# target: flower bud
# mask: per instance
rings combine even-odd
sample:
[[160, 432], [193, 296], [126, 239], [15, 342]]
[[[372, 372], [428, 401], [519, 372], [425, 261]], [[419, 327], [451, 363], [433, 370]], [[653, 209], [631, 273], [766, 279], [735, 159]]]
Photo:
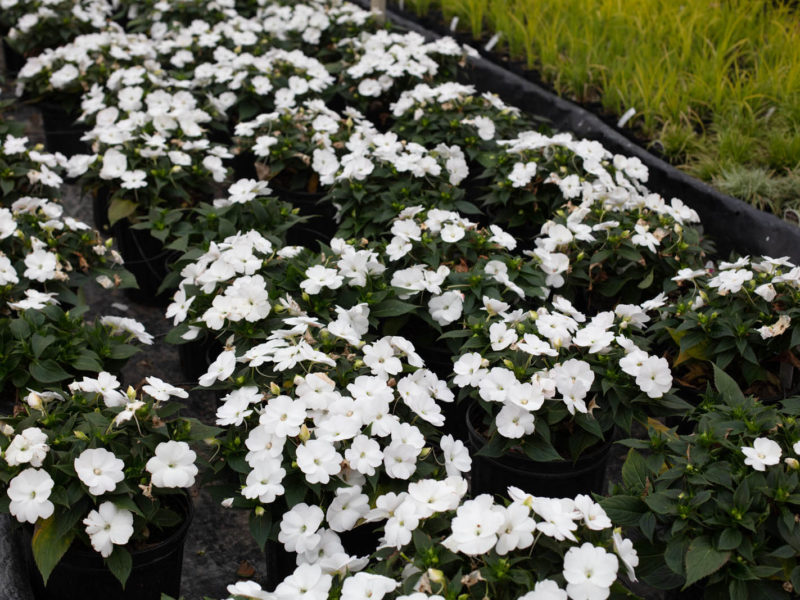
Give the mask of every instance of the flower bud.
[[26, 398], [26, 401], [29, 406], [37, 410], [43, 410], [43, 402], [41, 397], [35, 392], [31, 392]]
[[73, 430], [73, 435], [77, 438], [83, 441], [87, 441], [88, 443], [89, 439], [88, 437], [84, 432], [77, 430]]
[[254, 509], [254, 511], [256, 516], [259, 517], [263, 516], [265, 514], [265, 510], [263, 506], [259, 506]]
[[446, 583], [446, 579], [442, 570], [430, 568], [427, 571], [428, 577], [431, 582], [443, 585], [447, 584]]
[[11, 437], [15, 432], [14, 428], [9, 425], [5, 423], [1, 423], [3, 424], [0, 424], [0, 432], [7, 437]]
[[[229, 508], [233, 505], [234, 499], [232, 496], [221, 501], [221, 505], [225, 508]], [[260, 508], [262, 507], [257, 507]]]
[[787, 465], [789, 469], [794, 470], [798, 470], [800, 467], [800, 462], [796, 459], [792, 457], [788, 457], [784, 459], [785, 464]]
[[301, 427], [299, 435], [299, 439], [304, 443], [310, 439], [311, 434], [309, 429], [308, 428], [305, 424], [305, 423], [301, 425]]
[[129, 385], [126, 391], [126, 395], [130, 401], [132, 401], [136, 399], [136, 391], [133, 387]]
[[281, 391], [280, 387], [274, 382], [270, 382], [270, 392], [274, 395], [280, 395]]

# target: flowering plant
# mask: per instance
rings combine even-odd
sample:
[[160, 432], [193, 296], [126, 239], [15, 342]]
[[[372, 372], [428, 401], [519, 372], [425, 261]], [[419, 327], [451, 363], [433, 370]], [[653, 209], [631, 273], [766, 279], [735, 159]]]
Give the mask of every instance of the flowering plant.
[[56, 197], [64, 181], [62, 176], [66, 161], [64, 155], [47, 153], [40, 143], [30, 148], [28, 137], [8, 134], [0, 134], [0, 188], [5, 204], [22, 196]]
[[800, 384], [796, 371], [798, 364], [795, 350], [800, 342], [800, 269], [784, 258], [744, 258], [731, 262], [722, 261], [708, 268], [683, 268], [672, 278], [680, 287], [673, 300], [660, 308], [661, 320], [653, 327], [652, 334], [667, 350], [673, 368], [682, 385], [701, 391], [712, 376], [712, 364], [724, 369], [748, 394], [754, 394], [763, 401], [793, 394]]
[[157, 53], [151, 41], [143, 35], [127, 33], [118, 28], [110, 27], [108, 29], [79, 36], [72, 41], [54, 48], [48, 48], [36, 56], [30, 57], [19, 71], [16, 82], [16, 95], [31, 98], [42, 98], [56, 95], [59, 105], [80, 107], [80, 97], [85, 91], [105, 83], [116, 71], [143, 65], [156, 59]]
[[459, 145], [471, 160], [477, 160], [481, 154], [492, 151], [497, 152], [499, 148], [495, 140], [507, 139], [515, 136], [520, 130], [531, 129], [528, 115], [523, 116], [517, 108], [504, 104], [500, 98], [490, 93], [478, 94], [474, 86], [449, 81], [435, 86], [421, 83], [410, 90], [402, 92], [398, 100], [390, 106], [394, 122], [390, 129], [408, 141], [423, 144]]
[[440, 481], [428, 479], [409, 484], [407, 491], [380, 496], [373, 514], [391, 514], [384, 528], [383, 546], [360, 571], [330, 575], [318, 564], [302, 564], [271, 593], [263, 591], [255, 582], [241, 582], [229, 586], [230, 600], [280, 600], [297, 597], [299, 593], [315, 600], [371, 598], [375, 600], [441, 600], [445, 598], [510, 600], [622, 598], [631, 596], [623, 581], [636, 580], [635, 571], [639, 558], [630, 541], [623, 538], [601, 507], [586, 496], [559, 499], [534, 497], [514, 487], [508, 488], [512, 500], [500, 505], [489, 494], [463, 501], [464, 488], [456, 487], [452, 480]]
[[342, 54], [339, 79], [337, 89], [344, 102], [364, 113], [380, 127], [384, 127], [389, 116], [389, 104], [403, 92], [417, 83], [431, 83], [456, 79], [457, 65], [465, 63], [467, 56], [476, 55], [476, 51], [468, 46], [462, 46], [447, 36], [426, 43], [424, 37], [415, 32], [401, 33], [384, 29], [376, 32], [362, 31], [359, 35], [340, 40], [338, 46]]
[[558, 133], [551, 135], [533, 130], [518, 132], [514, 138], [498, 141], [500, 148], [497, 152], [482, 155], [481, 160], [484, 170], [481, 176], [486, 192], [480, 199], [483, 207], [500, 226], [523, 227], [525, 231], [536, 233], [540, 225], [550, 218], [554, 211], [575, 198], [609, 198], [623, 203], [631, 193], [635, 194], [648, 179], [648, 170], [638, 159], [613, 155], [597, 142], [584, 139], [576, 140], [568, 133]]
[[697, 214], [676, 198], [669, 205], [657, 194], [642, 195], [628, 190], [611, 197], [605, 194], [587, 193], [579, 204], [568, 203], [554, 211], [552, 217], [545, 222], [535, 240], [535, 249], [524, 251], [547, 276], [546, 285], [572, 302], [583, 311], [592, 314], [611, 308], [618, 303], [638, 304], [660, 293], [673, 291], [677, 285], [671, 279], [681, 268], [695, 269], [701, 266], [711, 246], [702, 235]]
[[2, 16], [0, 22], [4, 28], [8, 28], [7, 39], [10, 46], [21, 55], [35, 54], [47, 48], [53, 48], [70, 41], [80, 34], [89, 33], [103, 28], [113, 11], [111, 2], [107, 0], [49, 0], [4, 0], [2, 8]]
[[171, 397], [187, 398], [187, 392], [150, 376], [139, 394], [132, 389], [121, 391], [117, 377], [102, 371], [97, 378], [86, 377], [69, 385], [69, 392], [30, 392], [23, 402], [15, 406], [13, 415], [0, 418], [2, 423], [0, 473], [0, 510], [11, 513], [19, 522], [34, 525], [32, 544], [34, 559], [45, 581], [72, 543], [90, 545], [105, 559], [107, 566], [124, 586], [131, 569], [131, 549], [157, 540], [184, 519], [172, 499], [177, 492], [193, 485], [197, 474], [196, 455], [188, 443], [214, 435], [215, 430], [193, 420], [176, 417], [179, 406], [166, 401]]
[[666, 589], [702, 583], [706, 598], [750, 598], [765, 593], [786, 599], [798, 587], [800, 526], [796, 518], [800, 501], [798, 474], [800, 451], [800, 403], [797, 398], [786, 399], [780, 406], [766, 406], [751, 397], [745, 397], [731, 377], [715, 367], [716, 393], [709, 392], [691, 419], [698, 425], [695, 434], [685, 436], [657, 426], [650, 429], [650, 440], [625, 440], [631, 448], [622, 471], [623, 481], [601, 504], [615, 522], [637, 531], [637, 549], [643, 557], [639, 572], [641, 578], [654, 587]]
[[271, 113], [262, 113], [252, 120], [237, 123], [234, 130], [237, 153], [253, 160], [260, 178], [268, 180], [281, 190], [315, 193], [320, 191], [320, 177], [327, 177], [326, 159], [335, 146], [342, 146], [354, 132], [363, 130], [375, 132], [374, 126], [359, 114], [352, 111], [345, 118], [329, 108], [320, 100], [307, 100], [300, 106], [286, 107]]
[[654, 414], [686, 409], [690, 406], [672, 395], [672, 377], [667, 360], [649, 354], [638, 330], [650, 319], [645, 312], [649, 306], [618, 305], [615, 312], [607, 311], [588, 319], [563, 298], [556, 296], [550, 304], [533, 311], [511, 310], [509, 304], [488, 298], [484, 299], [485, 316], [476, 312], [467, 317], [467, 325], [473, 332], [461, 348], [462, 354], [455, 363], [453, 382], [460, 388], [459, 399], [477, 398], [481, 416], [476, 428], [488, 442], [480, 454], [493, 457], [509, 451], [525, 453], [532, 460], [542, 462], [570, 458], [575, 461], [584, 451], [603, 441], [610, 440], [615, 426], [629, 432], [634, 419], [641, 421]]

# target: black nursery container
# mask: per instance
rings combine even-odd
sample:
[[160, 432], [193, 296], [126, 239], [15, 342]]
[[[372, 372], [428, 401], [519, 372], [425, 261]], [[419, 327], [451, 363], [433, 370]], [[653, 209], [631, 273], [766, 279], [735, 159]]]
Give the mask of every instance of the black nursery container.
[[486, 440], [476, 429], [474, 424], [478, 419], [477, 411], [480, 409], [476, 403], [467, 408], [467, 426], [472, 455], [471, 490], [473, 495], [485, 493], [502, 495], [507, 498], [507, 488], [512, 485], [535, 496], [558, 498], [572, 498], [579, 494], [603, 493], [606, 481], [606, 466], [609, 458], [612, 442], [608, 441], [593, 450], [582, 455], [574, 463], [566, 460], [546, 462], [536, 462], [521, 454], [509, 454], [494, 458], [480, 456], [476, 454], [485, 444]]
[[68, 111], [58, 104], [46, 102], [42, 102], [37, 105], [41, 112], [47, 150], [51, 152], [60, 152], [68, 157], [77, 154], [84, 154], [89, 153], [89, 146], [80, 139], [89, 129], [75, 122], [78, 115]]
[[287, 577], [293, 573], [296, 567], [296, 553], [287, 551], [284, 547], [282, 543], [272, 540], [268, 540], [265, 547], [266, 565], [265, 590], [272, 591]]
[[287, 244], [305, 246], [312, 249], [316, 249], [319, 242], [328, 244], [335, 235], [338, 227], [335, 218], [336, 211], [332, 204], [325, 202], [320, 202], [325, 194], [320, 193], [286, 190], [279, 188], [275, 189], [281, 200], [291, 203], [294, 207], [299, 209], [300, 216], [307, 217], [307, 220], [292, 227], [287, 233]]
[[159, 294], [158, 290], [169, 271], [169, 264], [180, 256], [179, 252], [165, 249], [163, 243], [154, 237], [146, 230], [132, 228], [129, 219], [122, 219], [109, 226], [108, 212], [109, 194], [107, 188], [101, 188], [96, 191], [93, 201], [93, 216], [96, 228], [107, 235], [113, 236], [124, 262], [124, 267], [133, 274], [137, 281], [138, 289], [125, 289], [126, 296], [135, 302], [150, 306], [164, 307], [170, 303], [173, 290], [167, 290]]
[[[163, 593], [178, 599], [180, 592], [180, 586], [184, 546], [194, 510], [188, 495], [180, 495], [180, 510], [185, 514], [185, 521], [163, 541], [144, 549], [131, 551], [133, 562], [132, 570], [124, 588], [104, 564], [101, 555], [92, 549], [73, 543], [51, 574], [45, 586], [33, 559], [29, 556], [29, 568], [35, 599], [41, 600], [160, 600]], [[28, 540], [27, 548], [31, 548]]]

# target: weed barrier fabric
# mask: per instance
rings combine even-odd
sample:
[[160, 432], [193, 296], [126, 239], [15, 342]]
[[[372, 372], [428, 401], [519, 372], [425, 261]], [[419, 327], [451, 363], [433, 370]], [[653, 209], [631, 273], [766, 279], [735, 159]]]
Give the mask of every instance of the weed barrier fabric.
[[[800, 263], [800, 228], [790, 224], [772, 214], [761, 211], [741, 200], [722, 193], [701, 181], [684, 173], [630, 140], [589, 111], [563, 98], [483, 57], [469, 59], [469, 66], [464, 75], [465, 83], [471, 83], [481, 90], [497, 93], [503, 101], [529, 113], [548, 118], [556, 129], [571, 132], [580, 138], [586, 138], [598, 141], [611, 152], [639, 158], [649, 169], [648, 189], [659, 194], [668, 201], [675, 196], [699, 213], [704, 231], [714, 240], [719, 258], [726, 258], [734, 250], [742, 254], [763, 255], [774, 257], [787, 256], [795, 263]], [[391, 10], [387, 10], [387, 18], [396, 26], [419, 33], [430, 40], [440, 35]], [[369, 10], [369, 0], [353, 0], [361, 6]]]

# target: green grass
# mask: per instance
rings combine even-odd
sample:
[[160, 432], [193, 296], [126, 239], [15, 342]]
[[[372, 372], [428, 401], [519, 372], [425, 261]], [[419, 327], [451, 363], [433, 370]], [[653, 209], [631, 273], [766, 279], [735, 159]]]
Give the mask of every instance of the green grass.
[[448, 21], [458, 15], [460, 28], [476, 39], [503, 32], [498, 47], [540, 74], [559, 94], [582, 103], [599, 103], [607, 114], [621, 115], [631, 106], [637, 114], [625, 125], [647, 139], [674, 164], [730, 193], [780, 214], [783, 208], [800, 208], [800, 191], [795, 184], [800, 180], [800, 11], [775, 0], [588, 0], [407, 0], [405, 4], [422, 15], [438, 7]]

